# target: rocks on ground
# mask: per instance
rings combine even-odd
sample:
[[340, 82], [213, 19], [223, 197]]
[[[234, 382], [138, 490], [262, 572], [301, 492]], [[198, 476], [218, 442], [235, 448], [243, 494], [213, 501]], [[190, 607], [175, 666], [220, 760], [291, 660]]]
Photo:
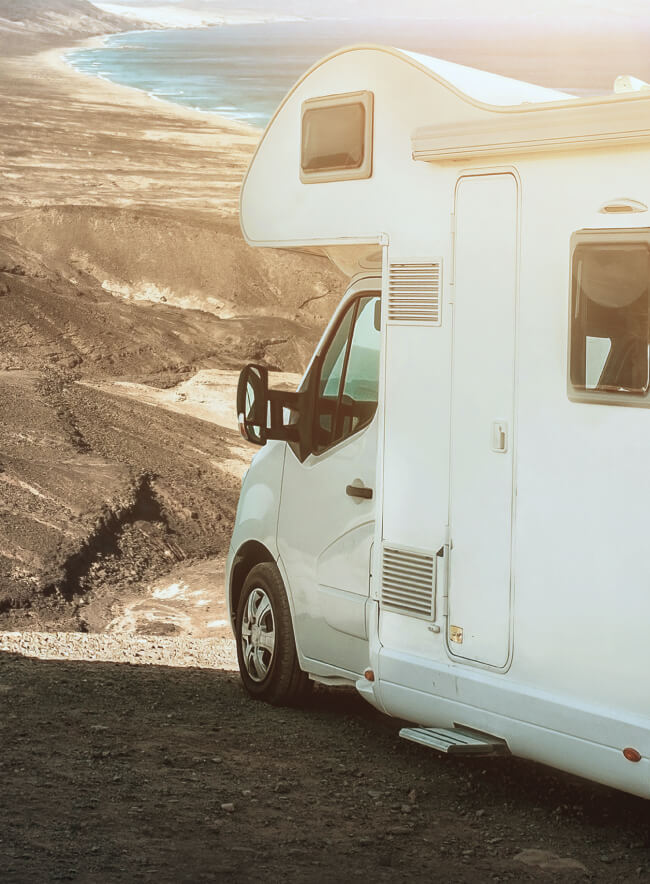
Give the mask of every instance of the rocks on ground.
[[650, 877], [649, 813], [646, 802], [518, 759], [453, 759], [401, 741], [397, 735], [400, 723], [377, 713], [351, 690], [317, 688], [305, 709], [276, 708], [248, 699], [235, 672], [232, 643], [183, 637], [16, 633], [0, 635], [0, 775], [4, 787], [0, 811], [0, 853], [3, 884], [66, 880], [187, 882], [279, 880], [301, 882], [367, 879], [384, 882], [441, 880], [462, 883], [590, 880], [625, 884]]

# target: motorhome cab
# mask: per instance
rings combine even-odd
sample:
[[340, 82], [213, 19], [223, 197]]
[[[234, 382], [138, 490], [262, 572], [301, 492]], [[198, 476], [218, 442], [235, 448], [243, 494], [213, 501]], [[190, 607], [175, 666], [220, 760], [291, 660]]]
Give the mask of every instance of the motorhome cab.
[[228, 563], [229, 604], [244, 684], [252, 695], [275, 703], [296, 702], [312, 681], [354, 685], [375, 707], [413, 723], [402, 736], [449, 752], [512, 752], [643, 796], [650, 797], [650, 556], [648, 552], [650, 481], [650, 87], [625, 76], [609, 96], [580, 98], [395, 49], [363, 46], [340, 51], [311, 68], [284, 100], [262, 139], [243, 186], [240, 221], [249, 244], [325, 254], [351, 279], [296, 394], [269, 390], [266, 369], [249, 365], [242, 374], [237, 405], [244, 434], [262, 446], [244, 480]]

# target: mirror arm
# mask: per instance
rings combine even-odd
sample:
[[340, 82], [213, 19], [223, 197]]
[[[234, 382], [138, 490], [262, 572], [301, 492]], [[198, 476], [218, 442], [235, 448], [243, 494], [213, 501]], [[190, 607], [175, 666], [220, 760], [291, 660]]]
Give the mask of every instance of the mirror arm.
[[302, 393], [273, 390], [268, 390], [267, 396], [272, 408], [282, 408], [297, 409], [300, 405], [300, 401]]
[[[313, 421], [314, 382], [312, 375], [303, 391], [299, 392], [286, 392], [269, 390], [267, 394], [269, 406], [269, 425], [266, 432], [266, 438], [292, 442], [298, 445], [300, 459], [304, 460], [312, 449]], [[283, 409], [288, 409], [297, 413], [298, 419], [296, 423], [288, 426], [283, 423]]]
[[297, 425], [285, 425], [283, 419], [284, 409], [299, 411], [300, 405], [300, 394], [289, 392], [269, 390], [267, 394], [269, 410], [268, 419], [268, 426], [266, 432], [266, 438], [273, 440], [279, 440], [293, 442], [299, 442], [299, 430]]

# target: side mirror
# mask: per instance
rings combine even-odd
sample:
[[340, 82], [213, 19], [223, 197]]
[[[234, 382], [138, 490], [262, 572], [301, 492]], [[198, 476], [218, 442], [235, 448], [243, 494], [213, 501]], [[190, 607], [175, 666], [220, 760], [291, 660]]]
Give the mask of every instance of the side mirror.
[[254, 444], [263, 445], [269, 440], [278, 440], [290, 442], [300, 460], [304, 460], [312, 450], [316, 373], [312, 371], [303, 390], [296, 392], [275, 391], [268, 388], [268, 369], [262, 365], [250, 364], [241, 371], [237, 391], [237, 412], [240, 431], [243, 437]]
[[237, 395], [237, 413], [240, 432], [245, 439], [257, 445], [264, 445], [266, 441], [268, 402], [268, 369], [264, 366], [249, 364], [241, 372], [238, 384]]

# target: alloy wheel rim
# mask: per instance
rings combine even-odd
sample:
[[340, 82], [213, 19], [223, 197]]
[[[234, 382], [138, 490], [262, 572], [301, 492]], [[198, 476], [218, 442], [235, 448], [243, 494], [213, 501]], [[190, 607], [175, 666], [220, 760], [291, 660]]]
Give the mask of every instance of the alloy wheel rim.
[[256, 587], [251, 592], [247, 600], [243, 614], [241, 628], [241, 645], [244, 663], [249, 677], [256, 682], [261, 682], [266, 678], [273, 660], [275, 649], [275, 625], [272, 606], [267, 593], [261, 587]]

